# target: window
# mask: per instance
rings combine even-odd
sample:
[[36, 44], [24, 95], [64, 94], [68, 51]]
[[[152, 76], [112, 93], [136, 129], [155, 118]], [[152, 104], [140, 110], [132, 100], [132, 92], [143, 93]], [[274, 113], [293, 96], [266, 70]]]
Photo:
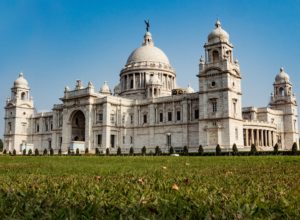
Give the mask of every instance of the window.
[[282, 96], [284, 96], [284, 88], [280, 87], [282, 88], [279, 88], [279, 94]]
[[134, 137], [130, 136], [130, 144], [133, 144], [133, 138]]
[[110, 117], [111, 124], [114, 124], [115, 122], [115, 114], [111, 114]]
[[37, 124], [36, 127], [36, 132], [39, 132], [39, 124]]
[[8, 132], [11, 132], [12, 130], [12, 126], [11, 122], [8, 122]]
[[115, 146], [115, 135], [111, 135], [110, 138], [111, 136], [110, 143], [112, 148], [116, 147]]
[[171, 145], [171, 134], [167, 134], [166, 139], [167, 137], [167, 146], [170, 147]]
[[50, 150], [52, 147], [52, 141], [50, 140], [48, 140], [48, 149]]
[[98, 135], [97, 136], [97, 142], [98, 146], [102, 145], [102, 135], [100, 134]]
[[163, 122], [163, 113], [161, 111], [159, 118], [160, 116], [160, 122]]
[[212, 112], [215, 112], [213, 113], [217, 112], [217, 100], [216, 99], [212, 99], [211, 102], [212, 108]]
[[176, 116], [177, 114], [177, 121], [180, 121], [181, 119], [181, 112], [179, 111], [178, 110]]
[[98, 120], [101, 124], [103, 120], [103, 113], [99, 113], [98, 116]]
[[172, 112], [168, 112], [168, 121], [172, 121]]
[[25, 100], [25, 96], [26, 96], [25, 92], [22, 92], [21, 95], [21, 99], [24, 100]]
[[194, 117], [195, 119], [199, 119], [199, 111], [200, 110], [196, 109], [194, 111]]
[[216, 82], [214, 81], [211, 82], [211, 87], [215, 87], [216, 86]]
[[123, 136], [123, 144], [125, 144], [125, 136]]
[[123, 114], [122, 119], [122, 123], [124, 126], [125, 122], [125, 114]]
[[233, 111], [235, 115], [237, 111], [237, 99], [233, 99]]
[[61, 148], [62, 144], [62, 137], [59, 137], [59, 145]]
[[214, 50], [212, 54], [213, 60], [213, 62], [218, 62], [219, 60], [219, 52], [215, 50]]
[[130, 115], [130, 123], [133, 124], [134, 123], [133, 116], [134, 115]]
[[143, 117], [143, 123], [147, 123], [147, 114], [144, 114]]
[[133, 79], [131, 79], [130, 82], [130, 89], [133, 89]]

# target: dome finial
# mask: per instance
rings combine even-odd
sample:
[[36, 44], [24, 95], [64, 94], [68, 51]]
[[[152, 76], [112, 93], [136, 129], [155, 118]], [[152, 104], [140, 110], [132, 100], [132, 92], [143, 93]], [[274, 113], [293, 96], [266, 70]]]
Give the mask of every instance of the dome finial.
[[149, 19], [145, 20], [144, 20], [146, 27], [146, 31], [149, 32], [150, 27], [150, 23]]
[[24, 75], [22, 71], [19, 73], [19, 77], [23, 77]]
[[280, 69], [280, 72], [283, 72], [284, 70], [284, 68], [282, 66]]
[[217, 20], [215, 24], [216, 29], [217, 28], [221, 27], [221, 23], [218, 17]]

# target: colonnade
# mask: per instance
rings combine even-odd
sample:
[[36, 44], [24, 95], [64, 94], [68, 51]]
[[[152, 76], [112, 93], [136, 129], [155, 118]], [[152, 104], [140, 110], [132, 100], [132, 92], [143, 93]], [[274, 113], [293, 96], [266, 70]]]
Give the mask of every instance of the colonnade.
[[271, 147], [272, 145], [273, 147], [276, 142], [275, 137], [275, 132], [271, 130], [261, 129], [245, 129], [243, 130], [244, 134], [244, 145], [247, 146], [251, 146], [251, 144], [255, 144], [257, 146], [265, 146], [265, 147], [269, 146]]

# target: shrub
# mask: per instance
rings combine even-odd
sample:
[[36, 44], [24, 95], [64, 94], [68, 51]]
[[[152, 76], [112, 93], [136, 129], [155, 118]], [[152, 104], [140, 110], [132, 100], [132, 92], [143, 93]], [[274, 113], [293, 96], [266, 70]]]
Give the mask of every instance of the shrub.
[[149, 155], [152, 156], [153, 156], [153, 152], [154, 151], [150, 150]]
[[99, 148], [95, 148], [95, 155], [99, 155], [100, 153]]
[[129, 155], [133, 156], [134, 154], [134, 149], [135, 148], [131, 147], [130, 146]]
[[106, 148], [106, 155], [109, 155], [110, 153], [110, 152], [109, 148]]
[[15, 157], [16, 153], [16, 150], [14, 148], [13, 150], [13, 154]]
[[238, 149], [236, 144], [234, 142], [232, 149], [232, 153], [233, 155], [237, 155], [238, 153]]
[[279, 147], [277, 143], [274, 145], [274, 151], [273, 151], [275, 155], [277, 155], [279, 150]]
[[155, 155], [157, 156], [161, 155], [161, 150], [159, 146], [156, 146], [155, 151]]
[[119, 155], [123, 154], [121, 152], [121, 147], [118, 147], [117, 150], [117, 155], [121, 156]]
[[85, 154], [89, 154], [89, 149], [87, 147], [85, 150]]
[[22, 154], [25, 155], [26, 155], [26, 149], [23, 149]]
[[3, 142], [1, 138], [0, 140], [0, 152], [2, 152], [3, 148]]
[[35, 151], [35, 155], [38, 156], [39, 155], [39, 151], [36, 147]]
[[174, 154], [174, 148], [171, 146], [169, 149], [169, 154]]
[[72, 149], [68, 148], [68, 155], [71, 155], [71, 150]]
[[58, 150], [58, 155], [61, 155], [62, 153], [61, 149]]
[[198, 152], [199, 155], [202, 156], [204, 152], [203, 146], [201, 145], [199, 145]]
[[43, 155], [47, 155], [48, 153], [46, 147], [43, 152]]
[[3, 154], [5, 155], [7, 153], [6, 149], [4, 149]]
[[50, 148], [50, 156], [53, 156], [54, 155], [54, 151], [53, 148]]
[[146, 155], [146, 147], [144, 145], [143, 148], [142, 147], [141, 152], [143, 156]]
[[76, 148], [76, 154], [77, 156], [81, 154], [80, 153], [79, 148]]
[[10, 150], [9, 153], [10, 157], [12, 154]]
[[251, 155], [255, 155], [257, 152], [257, 150], [255, 144], [251, 144], [251, 148], [250, 153]]
[[29, 149], [28, 151], [28, 155], [32, 155], [32, 149]]
[[221, 153], [221, 148], [219, 144], [217, 144], [216, 149], [216, 155], [220, 155]]
[[292, 155], [296, 155], [297, 153], [297, 144], [295, 141], [292, 146]]
[[184, 146], [183, 150], [183, 154], [186, 155], [188, 155], [189, 151], [187, 146]]

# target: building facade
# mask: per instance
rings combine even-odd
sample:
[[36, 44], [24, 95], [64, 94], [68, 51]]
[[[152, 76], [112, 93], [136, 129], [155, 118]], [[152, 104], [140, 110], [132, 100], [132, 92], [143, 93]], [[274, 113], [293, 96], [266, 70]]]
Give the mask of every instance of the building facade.
[[30, 93], [29, 84], [22, 73], [17, 78], [11, 90], [11, 97], [7, 100], [5, 108], [5, 125], [4, 144], [7, 151], [16, 150], [18, 154], [24, 150], [35, 149], [43, 150], [48, 149], [60, 150], [64, 152], [77, 149], [83, 150], [87, 149], [92, 153], [97, 147], [101, 152], [109, 148], [113, 151], [119, 146], [125, 153], [131, 146], [138, 150], [145, 146], [148, 151], [158, 146], [164, 151], [168, 151], [169, 147], [181, 148], [187, 145], [192, 152], [202, 145], [205, 150], [214, 150], [218, 143], [224, 150], [230, 150], [235, 143], [240, 150], [248, 150], [251, 144], [255, 144], [260, 150], [272, 150], [276, 142], [281, 149], [291, 149], [293, 143], [299, 140], [298, 125], [297, 104], [289, 77], [282, 68], [275, 78], [273, 91], [269, 104], [262, 108], [248, 107], [242, 108], [242, 102], [241, 75], [238, 61], [233, 56], [233, 46], [229, 40], [229, 34], [222, 29], [220, 21], [217, 21], [204, 46], [205, 57], [200, 59], [198, 76], [199, 84], [198, 91], [194, 91], [190, 86], [183, 88], [178, 87], [176, 83], [176, 74], [164, 52], [155, 46], [151, 33], [147, 30], [142, 45], [131, 53], [124, 67], [120, 72], [120, 83], [111, 91], [106, 81], [98, 92], [90, 81], [85, 87], [79, 79], [73, 89], [66, 87], [60, 104], [55, 104], [51, 112], [36, 112]]

